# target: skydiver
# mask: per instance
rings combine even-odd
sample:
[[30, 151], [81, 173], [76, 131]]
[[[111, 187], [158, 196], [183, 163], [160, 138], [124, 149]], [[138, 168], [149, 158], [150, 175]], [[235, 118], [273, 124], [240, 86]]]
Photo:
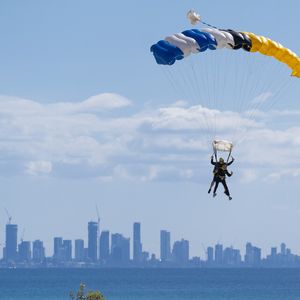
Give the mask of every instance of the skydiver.
[[213, 197], [217, 196], [216, 191], [220, 182], [223, 184], [224, 188], [224, 192], [229, 198], [229, 200], [232, 200], [232, 196], [231, 198], [230, 193], [226, 183], [226, 175], [230, 177], [232, 176], [233, 172], [229, 173], [227, 169], [227, 166], [231, 165], [234, 161], [234, 160], [233, 156], [232, 159], [229, 163], [225, 163], [223, 158], [220, 158], [218, 163], [213, 161], [213, 156], [211, 156], [211, 164], [215, 166], [213, 172], [214, 176], [209, 189], [208, 192], [209, 194], [214, 185], [215, 185], [213, 196]]

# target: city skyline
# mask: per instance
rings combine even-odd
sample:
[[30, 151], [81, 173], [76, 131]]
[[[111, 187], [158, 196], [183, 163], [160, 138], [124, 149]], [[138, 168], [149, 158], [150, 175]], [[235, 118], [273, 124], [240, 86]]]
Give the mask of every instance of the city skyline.
[[23, 240], [23, 233], [18, 244], [18, 224], [11, 224], [11, 217], [5, 227], [5, 247], [3, 247], [3, 256], [0, 262], [0, 267], [85, 267], [189, 267], [291, 267], [300, 266], [300, 256], [296, 254], [282, 242], [279, 247], [271, 246], [267, 255], [262, 256], [262, 249], [248, 241], [245, 246], [245, 253], [243, 254], [241, 249], [234, 248], [233, 246], [226, 246], [219, 242], [213, 246], [208, 246], [204, 249], [205, 255], [192, 256], [190, 253], [190, 241], [181, 238], [180, 240], [172, 240], [170, 232], [164, 229], [160, 230], [160, 253], [151, 253], [143, 249], [142, 242], [141, 222], [134, 222], [132, 229], [132, 239], [126, 237], [121, 233], [112, 233], [108, 230], [101, 230], [99, 217], [97, 222], [90, 221], [87, 225], [87, 242], [85, 243], [84, 239], [67, 240], [62, 237], [53, 237], [53, 253], [46, 253], [43, 241], [39, 240], [29, 241]]
[[[93, 245], [94, 247], [93, 254], [88, 255], [92, 257], [100, 257], [100, 246], [99, 246], [102, 233], [105, 235], [103, 237], [110, 245], [111, 241], [111, 235], [120, 231], [117, 229], [113, 230], [108, 230], [109, 226], [104, 226], [101, 230], [102, 222], [99, 215], [98, 207], [96, 206], [97, 218], [91, 219], [88, 223], [94, 230], [91, 230], [91, 234], [95, 236], [99, 234], [98, 228], [99, 224], [101, 231], [97, 243]], [[149, 252], [157, 255], [161, 253], [162, 237], [162, 232], [168, 235], [171, 242], [171, 231], [173, 230], [158, 229], [159, 234], [154, 233], [156, 242], [154, 246], [141, 241], [141, 227], [139, 230], [137, 247], [139, 252], [145, 248], [149, 249]], [[18, 241], [26, 240], [37, 241], [43, 240], [44, 247], [47, 253], [51, 252], [53, 248], [53, 238], [48, 239], [42, 239], [43, 234], [39, 234], [37, 239], [34, 237], [29, 239], [24, 237], [32, 236], [29, 231], [27, 226], [20, 226], [19, 231], [19, 237]], [[83, 233], [80, 237], [68, 234], [58, 235], [52, 235], [57, 237], [62, 236], [66, 237], [65, 241], [73, 241], [75, 246], [75, 241], [80, 240], [85, 244], [89, 244], [89, 230], [83, 229]], [[141, 222], [131, 222], [133, 226], [132, 228], [128, 223], [128, 229], [124, 235], [128, 237], [130, 245], [130, 256], [133, 260], [134, 252], [134, 232], [137, 224], [141, 224]], [[224, 244], [229, 246], [227, 247], [236, 247], [242, 249], [240, 254], [244, 255], [247, 250], [243, 251], [244, 246], [248, 243], [247, 237], [241, 237], [242, 242], [237, 245], [236, 241], [228, 242], [224, 241], [218, 237], [217, 244]], [[200, 239], [199, 247], [191, 247], [190, 252], [192, 256], [202, 256], [207, 254], [207, 250], [203, 249], [208, 245], [213, 244], [216, 240], [209, 243], [205, 243]], [[177, 232], [173, 232], [172, 235], [173, 240], [184, 240], [183, 235], [181, 235]], [[268, 243], [267, 247], [261, 248], [262, 255], [266, 256], [270, 251], [270, 243]], [[13, 220], [13, 219], [8, 210], [5, 208], [7, 219], [7, 224]], [[0, 240], [0, 249], [3, 249], [5, 242], [5, 232], [2, 231], [4, 237], [1, 244]], [[284, 237], [276, 240], [278, 241], [272, 245], [281, 244], [284, 239]], [[72, 254], [75, 257], [75, 247], [73, 247]], [[190, 241], [194, 244], [192, 239], [187, 239]], [[260, 244], [257, 240], [254, 244]], [[64, 239], [61, 237], [61, 244]], [[167, 251], [171, 252], [171, 248]], [[84, 226], [80, 227], [84, 229]], [[1, 229], [0, 231], [0, 237], [1, 235]], [[150, 223], [150, 228], [152, 227]], [[95, 220], [98, 218], [98, 221]], [[300, 251], [296, 251], [300, 253]]]

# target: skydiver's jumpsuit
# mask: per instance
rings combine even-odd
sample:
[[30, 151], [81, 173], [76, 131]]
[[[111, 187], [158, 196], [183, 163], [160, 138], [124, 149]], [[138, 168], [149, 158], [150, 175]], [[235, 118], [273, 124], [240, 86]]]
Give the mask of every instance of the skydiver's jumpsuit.
[[227, 170], [226, 168], [222, 168], [227, 166], [223, 166], [219, 168], [216, 174], [216, 179], [215, 184], [214, 193], [216, 193], [218, 186], [220, 182], [223, 184], [224, 188], [224, 193], [228, 196], [230, 196], [230, 193], [225, 180], [226, 175], [230, 177], [231, 175]]
[[228, 196], [230, 196], [230, 193], [225, 180], [226, 175], [230, 177], [233, 174], [230, 174], [227, 170], [227, 166], [231, 165], [233, 163], [234, 159], [230, 160], [232, 161], [228, 163], [223, 163], [215, 162], [214, 163], [213, 158], [211, 158], [211, 164], [215, 166], [213, 171], [214, 175], [213, 180], [211, 184], [211, 188], [212, 188], [214, 183], [215, 183], [214, 194], [216, 193], [218, 186], [220, 182], [223, 184], [224, 188], [224, 193]]

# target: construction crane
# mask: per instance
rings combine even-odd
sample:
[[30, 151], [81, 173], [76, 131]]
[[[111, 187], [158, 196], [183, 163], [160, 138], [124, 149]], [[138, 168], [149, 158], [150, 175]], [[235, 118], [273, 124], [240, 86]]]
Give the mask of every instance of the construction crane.
[[7, 209], [8, 208], [4, 208], [8, 217], [8, 224], [11, 224], [11, 221], [12, 217], [9, 213]]
[[99, 248], [97, 255], [99, 260], [100, 258], [100, 216], [98, 206], [96, 203], [97, 220], [97, 244], [98, 250]]
[[97, 219], [98, 227], [98, 231], [100, 234], [100, 216], [98, 208], [98, 205], [96, 204]]

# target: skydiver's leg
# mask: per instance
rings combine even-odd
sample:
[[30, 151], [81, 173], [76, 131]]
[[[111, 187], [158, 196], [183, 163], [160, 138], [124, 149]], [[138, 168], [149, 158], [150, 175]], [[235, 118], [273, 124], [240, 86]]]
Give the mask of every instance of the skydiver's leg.
[[215, 183], [214, 191], [213, 192], [213, 196], [215, 197], [216, 196], [216, 192], [220, 181], [218, 180], [216, 180]]
[[208, 191], [208, 193], [210, 193], [212, 188], [213, 188], [213, 187], [215, 183], [215, 178], [213, 178], [212, 183], [211, 181], [210, 187]]
[[227, 184], [225, 180], [223, 180], [221, 181], [224, 187], [224, 193], [230, 198], [231, 198], [230, 195], [230, 194]]

